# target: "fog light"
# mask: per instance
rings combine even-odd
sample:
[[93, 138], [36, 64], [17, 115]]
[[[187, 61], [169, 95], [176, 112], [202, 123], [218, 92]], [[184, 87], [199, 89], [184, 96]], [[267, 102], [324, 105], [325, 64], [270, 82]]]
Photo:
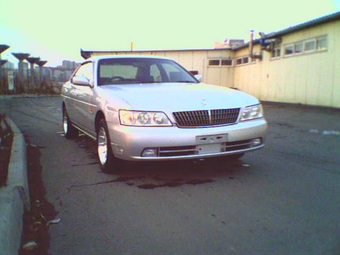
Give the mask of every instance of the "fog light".
[[158, 153], [158, 150], [155, 148], [147, 148], [149, 149], [144, 149], [142, 153], [142, 157], [157, 157]]
[[114, 154], [123, 155], [124, 151], [123, 147], [117, 146], [119, 145], [114, 145], [113, 148]]
[[252, 144], [253, 148], [254, 147], [258, 146], [262, 144], [262, 140], [259, 138], [255, 138], [257, 139], [253, 139]]

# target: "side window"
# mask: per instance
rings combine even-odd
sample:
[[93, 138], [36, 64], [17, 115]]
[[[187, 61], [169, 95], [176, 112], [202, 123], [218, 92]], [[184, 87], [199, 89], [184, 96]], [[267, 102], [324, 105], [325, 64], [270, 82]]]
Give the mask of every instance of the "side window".
[[150, 68], [150, 76], [152, 76], [154, 81], [157, 82], [161, 82], [162, 80], [161, 73], [158, 67], [156, 66], [158, 65], [153, 64], [155, 65], [151, 65]]
[[93, 66], [92, 62], [88, 62], [84, 64], [77, 70], [78, 71], [74, 74], [77, 76], [82, 76], [88, 78], [91, 84], [93, 84]]

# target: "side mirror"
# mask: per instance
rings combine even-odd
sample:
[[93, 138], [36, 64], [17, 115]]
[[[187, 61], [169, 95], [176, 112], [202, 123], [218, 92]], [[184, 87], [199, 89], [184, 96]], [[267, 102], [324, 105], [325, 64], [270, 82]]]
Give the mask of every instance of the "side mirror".
[[74, 76], [71, 81], [73, 84], [83, 86], [91, 86], [89, 79], [83, 76]]
[[195, 78], [200, 82], [202, 82], [202, 75], [194, 75]]

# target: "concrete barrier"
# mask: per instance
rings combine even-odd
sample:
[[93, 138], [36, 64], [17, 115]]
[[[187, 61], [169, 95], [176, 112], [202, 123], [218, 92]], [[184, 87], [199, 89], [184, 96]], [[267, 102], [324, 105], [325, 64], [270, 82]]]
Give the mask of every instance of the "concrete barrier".
[[23, 135], [14, 123], [9, 118], [4, 118], [9, 125], [14, 135], [13, 140], [7, 180], [7, 186], [0, 188], [0, 248], [1, 254], [17, 254], [20, 247], [22, 230], [23, 226], [23, 221], [22, 217], [25, 209], [30, 210], [30, 205], [27, 170], [27, 149], [25, 140]]

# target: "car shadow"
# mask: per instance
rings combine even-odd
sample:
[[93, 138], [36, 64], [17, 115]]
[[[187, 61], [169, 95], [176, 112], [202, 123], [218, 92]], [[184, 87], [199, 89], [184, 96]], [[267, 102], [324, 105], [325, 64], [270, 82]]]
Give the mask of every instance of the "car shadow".
[[234, 179], [236, 175], [241, 175], [244, 169], [241, 161], [230, 161], [223, 159], [208, 159], [203, 161], [199, 160], [197, 161], [193, 160], [177, 161], [155, 162], [127, 162], [123, 168], [113, 172], [123, 181], [128, 182], [139, 188], [146, 189], [152, 189], [162, 187], [175, 187], [185, 185], [195, 185], [211, 183], [222, 178]]
[[[141, 189], [152, 189], [166, 187], [176, 187], [186, 185], [200, 185], [214, 182], [220, 179], [227, 179], [231, 180], [236, 179], [244, 175], [248, 170], [242, 160], [232, 160], [226, 157], [220, 157], [214, 158], [199, 160], [160, 161], [140, 162], [141, 161], [124, 162], [123, 166], [118, 169], [113, 169], [108, 175], [112, 176], [112, 180], [102, 182], [104, 183], [119, 182], [131, 186], [137, 187]], [[94, 141], [86, 136], [81, 135], [75, 140], [80, 148], [84, 149], [88, 155], [93, 160], [92, 164], [98, 163], [96, 152], [96, 145]]]

